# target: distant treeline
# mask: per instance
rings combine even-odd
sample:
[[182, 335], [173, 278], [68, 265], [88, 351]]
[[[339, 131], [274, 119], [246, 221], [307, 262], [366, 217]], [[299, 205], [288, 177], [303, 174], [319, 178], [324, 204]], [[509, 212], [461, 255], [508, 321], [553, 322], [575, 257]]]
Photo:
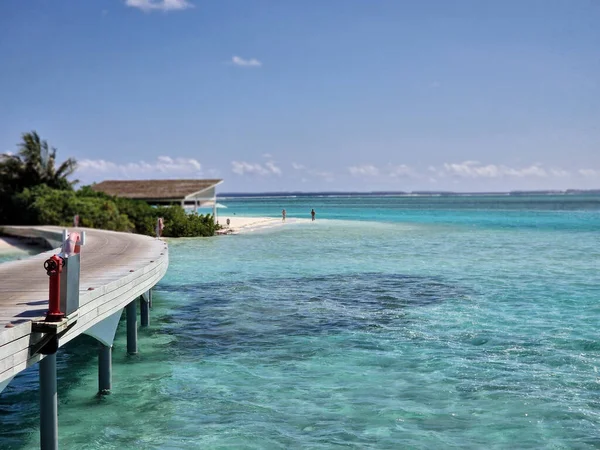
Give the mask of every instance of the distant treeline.
[[238, 198], [267, 197], [315, 197], [364, 196], [492, 196], [557, 195], [596, 195], [600, 194], [600, 189], [582, 190], [572, 189], [566, 190], [545, 190], [523, 191], [491, 192], [463, 192], [441, 191], [371, 191], [367, 192], [353, 191], [333, 191], [311, 192], [283, 192], [231, 193], [222, 193], [218, 194], [218, 198]]
[[72, 226], [74, 216], [79, 215], [79, 226], [109, 230], [132, 232], [154, 236], [158, 217], [163, 217], [165, 227], [162, 235], [170, 237], [213, 236], [217, 227], [211, 215], [187, 214], [181, 206], [153, 207], [145, 202], [109, 196], [86, 187], [76, 190], [72, 187], [77, 181], [68, 180], [76, 168], [76, 161], [71, 158], [56, 167], [56, 149], [52, 148], [34, 132], [23, 134], [17, 154], [7, 153], [0, 155], [0, 224], [11, 225], [49, 225]]

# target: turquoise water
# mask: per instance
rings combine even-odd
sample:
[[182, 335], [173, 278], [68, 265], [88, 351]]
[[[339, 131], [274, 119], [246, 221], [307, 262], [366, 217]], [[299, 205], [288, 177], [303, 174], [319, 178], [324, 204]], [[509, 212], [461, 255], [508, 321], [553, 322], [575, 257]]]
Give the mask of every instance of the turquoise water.
[[7, 262], [15, 260], [24, 259], [41, 252], [46, 251], [46, 249], [40, 246], [31, 246], [21, 250], [10, 250], [0, 253], [0, 263]]
[[[140, 331], [140, 355], [126, 357], [124, 327], [120, 327], [114, 349], [114, 393], [101, 399], [95, 397], [97, 382], [94, 340], [80, 337], [60, 352], [60, 447], [69, 449], [178, 448], [405, 448], [600, 448], [600, 355], [599, 316], [600, 198], [572, 197], [404, 198], [321, 198], [225, 200], [220, 215], [278, 215], [284, 206], [290, 217], [307, 217], [311, 207], [317, 210], [317, 221], [240, 235], [170, 241], [170, 272], [156, 288], [151, 327]], [[18, 377], [0, 396], [0, 448], [36, 448], [38, 444], [36, 367]]]
[[17, 259], [25, 255], [19, 254], [21, 253], [14, 252], [10, 251], [12, 252], [2, 253], [0, 255], [0, 263], [12, 261]]

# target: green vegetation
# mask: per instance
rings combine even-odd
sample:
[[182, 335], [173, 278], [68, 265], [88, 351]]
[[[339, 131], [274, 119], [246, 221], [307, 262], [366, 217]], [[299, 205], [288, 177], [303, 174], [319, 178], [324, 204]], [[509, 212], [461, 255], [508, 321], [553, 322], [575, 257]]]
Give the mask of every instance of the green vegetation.
[[80, 215], [80, 226], [110, 230], [134, 232], [154, 236], [157, 217], [163, 217], [165, 226], [163, 235], [169, 237], [213, 236], [217, 227], [213, 222], [212, 215], [187, 214], [181, 206], [153, 207], [142, 201], [113, 197], [93, 191], [88, 185], [76, 191], [72, 187], [78, 181], [68, 181], [76, 168], [76, 161], [70, 158], [56, 168], [56, 149], [49, 147], [46, 141], [41, 140], [36, 132], [24, 133], [17, 154], [0, 154], [0, 223], [5, 224], [34, 225], [53, 225], [70, 226], [75, 215]]

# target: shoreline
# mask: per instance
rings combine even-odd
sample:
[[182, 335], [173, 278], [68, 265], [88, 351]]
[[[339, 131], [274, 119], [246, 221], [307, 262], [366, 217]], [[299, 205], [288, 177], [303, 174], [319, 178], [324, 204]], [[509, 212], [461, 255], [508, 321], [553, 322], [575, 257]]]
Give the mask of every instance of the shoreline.
[[[252, 216], [229, 216], [221, 215], [219, 222], [223, 228], [217, 231], [215, 235], [243, 234], [272, 228], [281, 227], [290, 224], [306, 223], [310, 222], [310, 219], [296, 218], [286, 218], [286, 222], [280, 218]], [[227, 219], [230, 219], [230, 225], [226, 224]]]
[[32, 255], [44, 252], [46, 249], [41, 245], [30, 241], [30, 240], [7, 236], [0, 236], [0, 256], [9, 255]]

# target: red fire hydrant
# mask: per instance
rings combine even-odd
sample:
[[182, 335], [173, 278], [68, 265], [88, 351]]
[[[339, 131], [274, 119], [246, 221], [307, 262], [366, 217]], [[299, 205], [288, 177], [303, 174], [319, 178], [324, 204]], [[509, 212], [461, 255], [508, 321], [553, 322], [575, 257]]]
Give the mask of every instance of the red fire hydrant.
[[46, 315], [46, 321], [53, 322], [61, 321], [64, 317], [64, 313], [60, 312], [60, 275], [62, 271], [63, 263], [63, 259], [57, 255], [54, 255], [44, 262], [44, 267], [49, 277], [49, 309]]

